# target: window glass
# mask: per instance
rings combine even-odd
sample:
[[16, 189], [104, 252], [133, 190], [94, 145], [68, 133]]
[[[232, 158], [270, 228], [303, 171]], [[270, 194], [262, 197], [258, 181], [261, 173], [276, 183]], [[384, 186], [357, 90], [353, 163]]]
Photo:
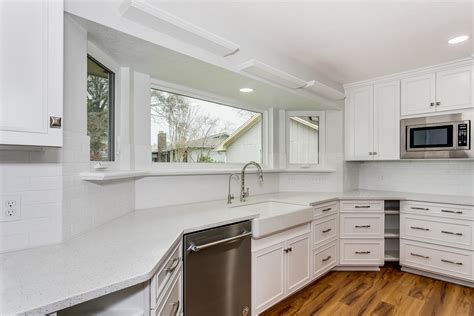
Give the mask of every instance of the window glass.
[[289, 152], [289, 164], [319, 164], [319, 116], [289, 116], [288, 122]]
[[250, 111], [158, 90], [151, 89], [151, 134], [152, 156], [153, 162], [170, 163], [239, 163], [246, 162], [251, 160], [261, 162], [262, 134], [262, 114]]
[[114, 73], [109, 70], [88, 55], [87, 64], [87, 133], [90, 138], [90, 161], [114, 161], [114, 126], [113, 122], [114, 104]]

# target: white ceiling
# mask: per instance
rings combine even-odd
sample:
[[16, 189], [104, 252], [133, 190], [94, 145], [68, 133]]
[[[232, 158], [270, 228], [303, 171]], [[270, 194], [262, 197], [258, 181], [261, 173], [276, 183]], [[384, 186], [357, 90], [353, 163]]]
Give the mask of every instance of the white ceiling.
[[[339, 83], [348, 83], [393, 73], [471, 56], [473, 39], [455, 46], [447, 44], [449, 38], [462, 34], [472, 35], [473, 5], [471, 1], [353, 1], [349, 2], [339, 1], [252, 1], [237, 2], [231, 1], [170, 1], [148, 0], [158, 7], [234, 42], [241, 45], [241, 51], [231, 58], [238, 62], [251, 58], [260, 58], [265, 62], [262, 52], [277, 54], [305, 66], [317, 73]], [[256, 56], [257, 47], [261, 56]]]

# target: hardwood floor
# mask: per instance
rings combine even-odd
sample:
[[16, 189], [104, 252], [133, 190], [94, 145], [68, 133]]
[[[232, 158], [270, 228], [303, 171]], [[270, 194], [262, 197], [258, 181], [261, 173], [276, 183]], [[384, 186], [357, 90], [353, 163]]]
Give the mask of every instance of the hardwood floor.
[[403, 272], [396, 266], [382, 267], [380, 272], [332, 272], [264, 312], [262, 316], [289, 315], [328, 315], [332, 316], [345, 315], [367, 315], [434, 316], [442, 315], [451, 316], [474, 316], [474, 289], [450, 283]]

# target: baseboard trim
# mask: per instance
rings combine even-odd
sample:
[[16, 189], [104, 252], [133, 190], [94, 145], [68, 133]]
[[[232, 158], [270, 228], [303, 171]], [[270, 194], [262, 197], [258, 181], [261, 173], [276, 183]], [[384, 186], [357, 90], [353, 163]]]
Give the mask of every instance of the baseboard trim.
[[457, 284], [472, 288], [474, 288], [474, 282], [465, 281], [446, 276], [445, 276], [438, 274], [420, 270], [413, 268], [402, 266], [401, 270], [404, 272], [411, 273], [440, 280]]
[[337, 266], [330, 270], [333, 271], [373, 271], [375, 272], [380, 271], [380, 267], [376, 266]]

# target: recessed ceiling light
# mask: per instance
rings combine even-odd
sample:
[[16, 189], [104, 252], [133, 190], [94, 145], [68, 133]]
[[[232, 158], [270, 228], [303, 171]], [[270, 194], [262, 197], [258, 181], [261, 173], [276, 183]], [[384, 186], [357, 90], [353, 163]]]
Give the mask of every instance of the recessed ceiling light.
[[241, 87], [240, 92], [246, 93], [249, 93], [255, 91], [251, 88], [242, 88]]
[[465, 41], [470, 38], [468, 37], [470, 36], [465, 35], [461, 36], [455, 37], [449, 40], [448, 43], [451, 44], [457, 44]]

